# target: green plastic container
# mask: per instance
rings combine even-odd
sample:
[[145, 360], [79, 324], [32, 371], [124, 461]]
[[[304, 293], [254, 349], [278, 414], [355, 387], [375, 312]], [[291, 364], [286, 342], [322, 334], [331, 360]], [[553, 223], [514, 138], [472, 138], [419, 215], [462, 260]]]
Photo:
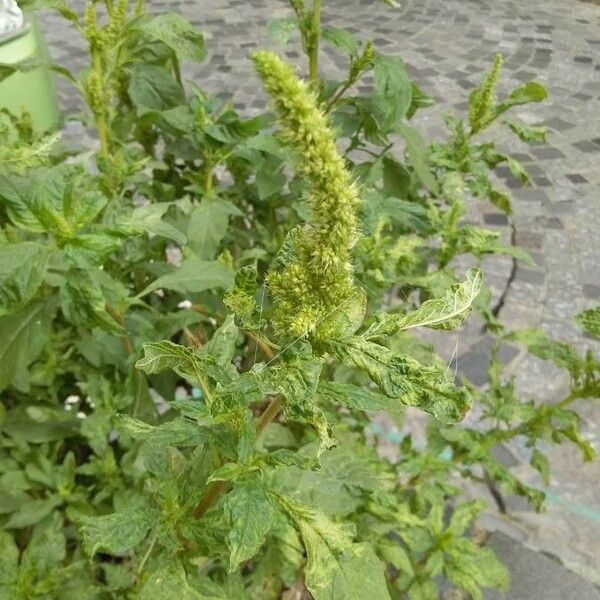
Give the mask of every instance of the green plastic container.
[[[30, 114], [34, 128], [39, 133], [51, 131], [57, 128], [59, 121], [59, 112], [52, 73], [46, 66], [34, 69], [15, 73], [0, 82], [0, 108], [6, 108], [19, 116], [24, 109]], [[26, 15], [26, 26], [19, 32], [8, 38], [0, 39], [0, 63], [12, 65], [24, 61], [48, 64], [48, 53], [36, 19], [31, 15]]]

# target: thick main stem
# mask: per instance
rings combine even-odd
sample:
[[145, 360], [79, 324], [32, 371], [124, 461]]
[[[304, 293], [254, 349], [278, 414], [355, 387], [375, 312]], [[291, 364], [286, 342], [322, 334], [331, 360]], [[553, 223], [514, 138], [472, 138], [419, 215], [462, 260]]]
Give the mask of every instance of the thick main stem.
[[311, 32], [311, 44], [309, 58], [309, 77], [312, 84], [315, 88], [318, 82], [318, 68], [319, 46], [321, 30], [321, 0], [314, 0], [313, 5]]
[[[202, 518], [206, 513], [215, 503], [223, 492], [227, 490], [228, 486], [228, 482], [224, 481], [214, 481], [208, 488], [206, 492], [192, 513], [196, 519]], [[265, 410], [259, 418], [256, 424], [256, 432], [258, 436], [277, 415], [282, 407], [282, 399], [278, 396], [273, 398]]]

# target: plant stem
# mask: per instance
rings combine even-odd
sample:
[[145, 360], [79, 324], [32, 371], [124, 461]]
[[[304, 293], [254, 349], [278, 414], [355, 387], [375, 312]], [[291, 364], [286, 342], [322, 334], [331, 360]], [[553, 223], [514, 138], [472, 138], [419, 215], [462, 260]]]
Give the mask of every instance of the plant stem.
[[146, 552], [145, 553], [138, 567], [136, 574], [136, 579], [139, 580], [144, 568], [146, 563], [150, 556], [157, 540], [158, 534], [158, 528], [155, 528]]
[[318, 59], [319, 51], [321, 12], [321, 0], [314, 0], [313, 4], [311, 32], [311, 43], [309, 57], [309, 78], [315, 90], [318, 82]]
[[[100, 144], [100, 153], [103, 158], [107, 158], [110, 156], [109, 147], [108, 126], [106, 120], [106, 114], [104, 109], [96, 114], [96, 123]], [[102, 76], [103, 72], [102, 65], [102, 61], [100, 53], [96, 50], [93, 57], [93, 67], [98, 76]]]
[[209, 486], [207, 491], [198, 504], [192, 513], [195, 519], [201, 519], [209, 509], [216, 501], [221, 494], [227, 489], [228, 482], [224, 481], [215, 481]]
[[280, 396], [277, 396], [271, 400], [269, 404], [265, 410], [261, 415], [257, 423], [256, 428], [257, 435], [260, 435], [269, 423], [272, 422], [282, 408], [282, 401]]
[[329, 101], [326, 106], [324, 110], [325, 114], [329, 113], [336, 103], [344, 94], [356, 81], [349, 79], [344, 84]]
[[[228, 487], [228, 482], [222, 481], [214, 481], [208, 488], [206, 492], [192, 513], [195, 519], [201, 519], [206, 513], [215, 503], [220, 496]], [[271, 400], [269, 404], [258, 420], [256, 426], [256, 432], [258, 436], [266, 427], [278, 414], [282, 407], [282, 399], [278, 396]]]
[[213, 180], [213, 167], [212, 163], [207, 160], [206, 159], [204, 167], [204, 190], [206, 195], [209, 196], [212, 194]]

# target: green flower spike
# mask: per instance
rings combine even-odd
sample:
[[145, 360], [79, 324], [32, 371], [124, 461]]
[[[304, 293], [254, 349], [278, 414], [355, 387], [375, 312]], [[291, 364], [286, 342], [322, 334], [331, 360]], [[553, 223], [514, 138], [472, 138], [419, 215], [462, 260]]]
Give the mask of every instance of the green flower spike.
[[352, 273], [351, 250], [357, 239], [357, 209], [359, 202], [358, 190], [337, 148], [334, 134], [319, 107], [315, 96], [292, 68], [272, 52], [259, 51], [252, 56], [266, 91], [274, 100], [286, 142], [296, 151], [298, 158], [298, 171], [309, 184], [308, 196], [313, 216], [309, 224], [292, 232], [284, 254], [282, 268], [270, 272], [267, 281], [276, 305], [274, 320], [276, 328], [282, 333], [296, 337], [308, 334], [317, 339], [326, 331], [336, 315], [357, 293]]

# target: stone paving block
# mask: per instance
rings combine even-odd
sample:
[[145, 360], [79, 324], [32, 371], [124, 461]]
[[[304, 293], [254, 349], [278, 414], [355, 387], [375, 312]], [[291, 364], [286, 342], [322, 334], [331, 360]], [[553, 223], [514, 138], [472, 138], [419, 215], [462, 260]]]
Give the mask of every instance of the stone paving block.
[[600, 590], [593, 584], [583, 579], [563, 566], [555, 559], [546, 555], [534, 552], [502, 533], [495, 533], [490, 536], [486, 545], [494, 550], [500, 559], [509, 569], [511, 576], [511, 587], [509, 592], [504, 594], [496, 590], [485, 590], [484, 595], [484, 600], [600, 600]]

